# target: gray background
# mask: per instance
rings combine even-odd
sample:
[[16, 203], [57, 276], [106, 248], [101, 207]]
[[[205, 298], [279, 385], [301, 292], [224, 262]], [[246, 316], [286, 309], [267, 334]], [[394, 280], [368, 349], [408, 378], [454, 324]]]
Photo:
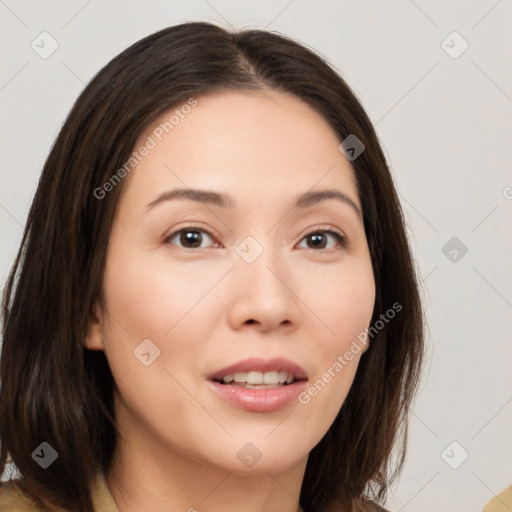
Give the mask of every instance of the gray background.
[[[428, 319], [429, 362], [412, 417], [407, 465], [399, 482], [393, 488], [386, 506], [395, 512], [481, 511], [485, 503], [512, 483], [512, 348], [511, 344], [512, 310], [512, 171], [512, 0], [459, 2], [407, 0], [371, 1], [317, 1], [295, 0], [244, 2], [224, 0], [164, 1], [116, 1], [82, 0], [50, 1], [0, 0], [0, 59], [0, 159], [0, 227], [1, 231], [0, 276], [3, 285], [21, 238], [22, 229], [44, 160], [71, 106], [87, 82], [109, 60], [133, 42], [164, 27], [184, 21], [203, 20], [236, 27], [264, 27], [287, 34], [323, 54], [355, 90], [376, 127], [400, 193], [421, 278]], [[31, 47], [33, 40], [39, 52], [51, 50], [52, 40], [41, 32], [47, 31], [58, 44], [56, 51], [45, 59]]]

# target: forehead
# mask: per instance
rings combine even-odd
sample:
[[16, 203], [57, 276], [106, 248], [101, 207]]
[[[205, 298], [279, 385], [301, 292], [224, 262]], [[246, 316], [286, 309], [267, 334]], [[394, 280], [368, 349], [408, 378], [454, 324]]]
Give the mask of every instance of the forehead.
[[340, 139], [324, 118], [306, 103], [291, 94], [273, 91], [256, 92], [224, 91], [197, 96], [195, 106], [185, 108], [187, 100], [164, 113], [142, 133], [134, 147], [135, 151], [145, 145], [152, 147], [131, 172], [125, 185], [127, 200], [150, 199], [165, 189], [189, 187], [223, 191], [230, 196], [237, 198], [236, 205], [245, 205], [253, 201], [285, 201], [288, 195], [294, 197], [311, 189], [335, 187], [349, 195], [360, 208], [354, 172], [348, 160], [338, 148]]

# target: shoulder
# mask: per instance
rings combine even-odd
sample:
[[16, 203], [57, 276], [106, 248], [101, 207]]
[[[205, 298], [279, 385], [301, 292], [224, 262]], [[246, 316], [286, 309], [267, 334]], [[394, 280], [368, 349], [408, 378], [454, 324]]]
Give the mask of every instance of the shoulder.
[[512, 510], [512, 486], [510, 486], [500, 494], [495, 496], [491, 501], [487, 503], [484, 509], [484, 512], [504, 512], [507, 510]]
[[[22, 479], [17, 478], [6, 481], [0, 481], [0, 512], [66, 512], [64, 509], [56, 507], [48, 507], [23, 492]], [[100, 471], [92, 484], [93, 509], [102, 512], [119, 512], [119, 511], [108, 488], [105, 475]]]
[[44, 510], [32, 499], [23, 492], [21, 488], [19, 479], [13, 479], [15, 480], [4, 481], [0, 482], [0, 510], [3, 512], [44, 512]]

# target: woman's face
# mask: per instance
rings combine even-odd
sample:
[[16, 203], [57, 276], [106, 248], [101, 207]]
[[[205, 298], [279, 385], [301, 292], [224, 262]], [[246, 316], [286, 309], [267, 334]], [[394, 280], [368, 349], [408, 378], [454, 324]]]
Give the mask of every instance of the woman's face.
[[[354, 350], [354, 342], [371, 321], [375, 296], [375, 285], [354, 174], [349, 161], [338, 148], [340, 141], [323, 118], [298, 98], [284, 93], [225, 92], [196, 97], [197, 105], [167, 112], [142, 134], [135, 147], [141, 160], [126, 178], [110, 236], [103, 287], [105, 308], [98, 310], [87, 340], [88, 348], [104, 350], [116, 383], [116, 414], [119, 427], [127, 439], [143, 436], [149, 451], [162, 457], [172, 453], [231, 471], [277, 471], [303, 461], [332, 424], [348, 393], [363, 351]], [[293, 373], [298, 382], [270, 388], [214, 383], [210, 377], [238, 373], [238, 380], [265, 378], [265, 382], [275, 382], [276, 372]], [[327, 190], [338, 191], [342, 198], [306, 199], [294, 206], [300, 196]], [[262, 360], [231, 371], [225, 368], [252, 358]], [[191, 190], [211, 191], [212, 195], [198, 196], [192, 197]], [[191, 193], [170, 197], [177, 188]], [[352, 346], [352, 360], [343, 356]], [[221, 206], [218, 194], [228, 203]]]

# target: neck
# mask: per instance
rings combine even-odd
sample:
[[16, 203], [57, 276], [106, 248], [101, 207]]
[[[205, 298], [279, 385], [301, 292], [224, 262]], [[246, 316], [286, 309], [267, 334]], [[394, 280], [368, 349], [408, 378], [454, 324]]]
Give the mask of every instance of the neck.
[[298, 502], [307, 459], [302, 459], [287, 469], [279, 472], [255, 467], [249, 471], [234, 471], [203, 459], [194, 459], [181, 448], [175, 449], [167, 443], [156, 441], [154, 435], [148, 434], [148, 430], [132, 425], [127, 429], [122, 428], [123, 421], [117, 425], [123, 435], [117, 443], [113, 459], [106, 475], [107, 484], [120, 512], [132, 512], [149, 509], [153, 512], [167, 512], [171, 510], [180, 510], [190, 512], [303, 512]]

